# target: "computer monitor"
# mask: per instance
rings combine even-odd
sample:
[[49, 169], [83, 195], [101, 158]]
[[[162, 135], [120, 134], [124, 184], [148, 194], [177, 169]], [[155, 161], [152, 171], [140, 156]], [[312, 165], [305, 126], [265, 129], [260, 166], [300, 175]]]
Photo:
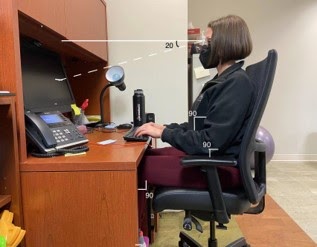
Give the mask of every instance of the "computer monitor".
[[71, 112], [71, 106], [75, 101], [66, 75], [59, 55], [45, 48], [37, 41], [30, 39], [21, 37], [20, 43], [21, 45], [21, 56], [22, 76], [23, 88], [24, 106], [25, 110], [29, 110], [36, 113], [40, 112], [59, 111], [63, 113], [67, 112]]

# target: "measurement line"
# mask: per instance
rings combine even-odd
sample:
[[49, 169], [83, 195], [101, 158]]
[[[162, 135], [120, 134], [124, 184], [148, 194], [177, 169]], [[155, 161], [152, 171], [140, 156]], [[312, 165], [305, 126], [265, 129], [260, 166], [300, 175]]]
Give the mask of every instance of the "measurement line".
[[193, 125], [193, 129], [195, 132], [196, 128], [196, 121], [197, 117], [199, 119], [204, 119], [207, 117], [205, 116], [194, 116], [193, 121], [194, 122]]
[[60, 78], [55, 78], [55, 80], [61, 82], [65, 80], [66, 80], [66, 78], [58, 79]]
[[118, 65], [122, 65], [127, 63], [127, 61], [123, 61], [123, 62], [118, 63]]
[[[84, 41], [91, 42], [101, 42], [105, 41], [118, 42], [157, 42], [167, 41], [165, 40], [62, 40], [62, 42], [86, 42]], [[116, 64], [118, 65], [128, 64], [128, 61], [123, 61], [118, 63]], [[87, 72], [88, 74], [93, 73], [98, 71], [98, 69], [94, 69]], [[142, 59], [145, 57], [137, 57], [133, 59], [133, 61], [137, 61]], [[147, 56], [150, 57], [156, 56], [159, 54], [157, 53], [152, 53]], [[103, 67], [104, 70], [111, 68], [114, 65], [111, 65]], [[167, 49], [162, 52], [166, 53], [170, 52], [174, 49]], [[81, 73], [79, 74], [73, 75], [74, 79], [76, 77], [78, 77], [82, 75]], [[174, 42], [182, 41], [194, 41], [192, 40], [179, 40], [177, 41]], [[179, 48], [184, 48], [188, 46], [184, 45], [182, 46], [177, 47]], [[196, 42], [201, 42], [198, 40], [193, 40]], [[171, 41], [173, 42], [175, 41]], [[177, 49], [176, 47], [175, 49]]]
[[91, 70], [86, 73], [93, 73], [98, 71], [98, 69], [93, 69], [95, 70]]
[[150, 40], [152, 39], [146, 40], [120, 40], [122, 39], [114, 40], [91, 40], [79, 39], [77, 40], [61, 40], [61, 42], [65, 43], [74, 42], [79, 43], [83, 42], [96, 43], [106, 43], [127, 42], [136, 42], [134, 43], [143, 42], [176, 42], [174, 41], [181, 42], [188, 42], [199, 43], [204, 41], [202, 40]]
[[137, 61], [142, 59], [144, 57], [137, 57], [139, 58], [134, 58], [133, 61]]
[[147, 180], [145, 180], [145, 188], [140, 188], [137, 190], [143, 191], [147, 191]]

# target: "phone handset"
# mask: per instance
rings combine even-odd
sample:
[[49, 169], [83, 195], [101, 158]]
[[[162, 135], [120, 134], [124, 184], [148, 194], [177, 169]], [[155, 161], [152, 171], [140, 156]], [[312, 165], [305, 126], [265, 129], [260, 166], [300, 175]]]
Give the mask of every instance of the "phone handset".
[[39, 142], [38, 138], [36, 138], [36, 136], [41, 138], [42, 143], [38, 143], [39, 145], [43, 143], [46, 148], [52, 148], [56, 147], [57, 143], [52, 131], [49, 127], [39, 116], [32, 112], [29, 111], [25, 112], [25, 113], [27, 129], [33, 136], [36, 140], [33, 140]]

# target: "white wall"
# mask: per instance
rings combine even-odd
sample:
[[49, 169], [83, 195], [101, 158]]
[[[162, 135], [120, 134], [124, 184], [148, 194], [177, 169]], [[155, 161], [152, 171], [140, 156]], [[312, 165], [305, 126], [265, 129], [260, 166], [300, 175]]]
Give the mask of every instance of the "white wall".
[[210, 20], [229, 14], [236, 14], [244, 18], [248, 24], [253, 38], [254, 48], [250, 58], [246, 60], [247, 64], [255, 62], [264, 57], [269, 49], [274, 48], [278, 51], [279, 57], [276, 75], [271, 95], [261, 125], [270, 131], [274, 138], [276, 146], [274, 160], [317, 160], [317, 112], [316, 108], [317, 102], [317, 76], [316, 72], [317, 68], [317, 0], [280, 0], [254, 1], [242, 0], [238, 1], [230, 0], [226, 1], [204, 0], [188, 0], [189, 21], [195, 26], [205, 28]]
[[[315, 111], [317, 86], [315, 72], [317, 52], [317, 1], [313, 0], [248, 1], [244, 0], [238, 1], [230, 0], [221, 2], [213, 0], [188, 0], [188, 20], [187, 16], [187, 1], [181, 0], [137, 0], [133, 1], [123, 0], [107, 0], [108, 39], [181, 40], [185, 40], [188, 21], [199, 27], [204, 28], [209, 20], [229, 14], [236, 14], [241, 16], [247, 21], [253, 37], [254, 49], [252, 55], [247, 59], [246, 64], [255, 62], [263, 58], [269, 49], [274, 48], [279, 52], [279, 58], [276, 76], [270, 99], [261, 125], [268, 129], [274, 137], [276, 148], [274, 159], [299, 160], [317, 160], [317, 115]], [[117, 123], [128, 122], [132, 120], [132, 101], [133, 89], [142, 88], [146, 96], [146, 111], [156, 113], [157, 122], [166, 123], [173, 121], [180, 122], [187, 120], [187, 54], [184, 48], [175, 49], [165, 54], [165, 42], [122, 42], [109, 44], [109, 64], [114, 65], [124, 61], [128, 61], [123, 66], [126, 73], [127, 90], [121, 93], [115, 88], [111, 88], [111, 118]], [[132, 61], [140, 56], [142, 60]], [[156, 56], [148, 57], [155, 52]]]
[[[155, 112], [157, 123], [183, 122], [187, 120], [187, 47], [179, 48], [175, 47], [175, 40], [186, 40], [187, 36], [187, 1], [181, 0], [136, 0], [132, 1], [128, 0], [107, 0], [107, 14], [108, 36], [108, 40], [163, 40], [159, 42], [115, 42], [109, 43], [109, 65], [114, 65], [127, 61], [121, 66], [124, 68], [126, 77], [125, 82], [127, 87], [126, 91], [121, 92], [115, 88], [111, 88], [111, 120], [117, 123], [123, 123], [132, 121], [132, 98], [134, 89], [140, 88], [144, 90], [146, 100], [146, 112]], [[170, 52], [166, 52], [165, 43], [170, 40], [174, 42], [174, 48]], [[186, 45], [183, 41], [179, 45]], [[152, 54], [158, 54], [153, 56], [148, 56]], [[138, 60], [133, 60], [142, 57]]]

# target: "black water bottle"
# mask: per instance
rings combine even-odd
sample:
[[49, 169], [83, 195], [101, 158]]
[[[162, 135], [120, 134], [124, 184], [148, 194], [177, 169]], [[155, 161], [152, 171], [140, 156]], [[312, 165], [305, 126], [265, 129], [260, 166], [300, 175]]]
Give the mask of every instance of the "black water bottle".
[[137, 89], [134, 91], [133, 100], [133, 122], [136, 127], [143, 125], [146, 121], [145, 110], [145, 97], [142, 89]]

